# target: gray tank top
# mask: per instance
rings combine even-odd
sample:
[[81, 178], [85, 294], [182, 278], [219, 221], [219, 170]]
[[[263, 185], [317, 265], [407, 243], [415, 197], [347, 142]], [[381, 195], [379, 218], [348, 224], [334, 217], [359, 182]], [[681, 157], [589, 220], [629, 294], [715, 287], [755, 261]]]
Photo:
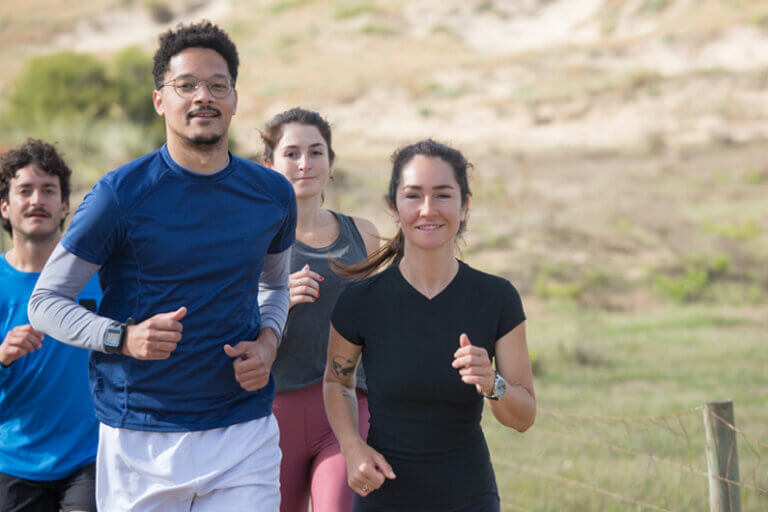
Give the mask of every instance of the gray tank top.
[[[339, 235], [328, 247], [314, 248], [296, 240], [292, 246], [290, 268], [291, 274], [298, 271], [307, 263], [311, 270], [320, 274], [325, 279], [320, 283], [318, 300], [313, 303], [300, 303], [290, 309], [280, 346], [272, 370], [278, 392], [300, 389], [321, 381], [325, 370], [330, 321], [331, 315], [337, 299], [348, 279], [337, 274], [331, 269], [329, 258], [347, 265], [361, 262], [367, 254], [363, 239], [351, 217], [331, 211], [335, 215], [340, 227]], [[361, 364], [357, 372], [357, 387], [366, 390], [364, 373]]]

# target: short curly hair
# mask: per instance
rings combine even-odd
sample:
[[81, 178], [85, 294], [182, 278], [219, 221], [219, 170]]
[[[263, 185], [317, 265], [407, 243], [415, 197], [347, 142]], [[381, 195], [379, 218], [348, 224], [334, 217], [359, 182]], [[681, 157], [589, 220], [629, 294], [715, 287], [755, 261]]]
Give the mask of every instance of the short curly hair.
[[[58, 176], [60, 185], [62, 201], [68, 201], [71, 189], [71, 170], [54, 146], [38, 139], [29, 138], [25, 143], [9, 150], [0, 156], [0, 199], [8, 202], [11, 182], [19, 170], [31, 164], [35, 164], [48, 174]], [[12, 235], [12, 228], [9, 220], [0, 217], [0, 224], [8, 233]], [[64, 225], [64, 219], [62, 219], [61, 229]]]
[[188, 48], [204, 48], [211, 49], [219, 53], [226, 61], [233, 85], [236, 81], [239, 63], [239, 57], [236, 47], [225, 31], [209, 21], [205, 20], [198, 23], [188, 25], [178, 24], [175, 30], [169, 30], [159, 36], [160, 45], [153, 58], [153, 75], [156, 89], [162, 85], [172, 57]]

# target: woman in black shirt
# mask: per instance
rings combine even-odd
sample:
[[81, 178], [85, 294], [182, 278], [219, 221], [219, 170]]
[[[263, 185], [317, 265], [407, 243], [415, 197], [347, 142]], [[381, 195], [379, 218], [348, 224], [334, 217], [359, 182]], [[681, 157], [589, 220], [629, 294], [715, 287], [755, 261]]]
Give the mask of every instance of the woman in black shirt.
[[[384, 271], [348, 286], [338, 300], [333, 315], [324, 385], [326, 411], [347, 463], [348, 483], [356, 492], [354, 511], [498, 511], [499, 501], [494, 475], [480, 423], [484, 397], [488, 399], [495, 416], [501, 423], [522, 432], [532, 425], [535, 415], [533, 380], [526, 344], [523, 307], [517, 291], [507, 280], [477, 271], [455, 258], [456, 239], [465, 228], [470, 196], [467, 175], [468, 163], [459, 151], [428, 139], [395, 152], [387, 201], [400, 228], [394, 239], [349, 272], [372, 273], [384, 266]], [[361, 354], [366, 370], [371, 427], [366, 443], [357, 432], [355, 385], [355, 369]], [[495, 357], [497, 373], [490, 363]]]

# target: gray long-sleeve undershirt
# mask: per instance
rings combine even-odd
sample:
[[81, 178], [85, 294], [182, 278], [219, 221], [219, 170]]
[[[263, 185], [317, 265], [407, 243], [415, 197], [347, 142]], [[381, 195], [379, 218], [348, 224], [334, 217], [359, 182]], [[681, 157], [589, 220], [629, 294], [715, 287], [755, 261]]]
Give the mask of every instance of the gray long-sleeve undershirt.
[[[29, 301], [28, 314], [32, 327], [54, 338], [75, 346], [104, 352], [103, 341], [106, 330], [113, 320], [93, 313], [76, 302], [77, 295], [100, 267], [69, 252], [59, 243], [52, 253], [39, 278]], [[273, 328], [279, 341], [287, 318], [290, 302], [288, 283], [289, 279], [290, 248], [282, 252], [266, 255], [259, 283], [258, 301], [261, 317], [261, 328]]]

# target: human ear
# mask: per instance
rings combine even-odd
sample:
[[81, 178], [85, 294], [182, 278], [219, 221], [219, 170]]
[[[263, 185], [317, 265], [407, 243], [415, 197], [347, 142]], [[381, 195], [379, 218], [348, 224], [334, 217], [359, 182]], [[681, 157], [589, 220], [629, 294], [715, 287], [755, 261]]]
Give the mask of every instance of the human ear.
[[158, 115], [163, 116], [164, 114], [163, 102], [162, 93], [158, 90], [154, 90], [152, 95], [153, 105], [155, 110]]

